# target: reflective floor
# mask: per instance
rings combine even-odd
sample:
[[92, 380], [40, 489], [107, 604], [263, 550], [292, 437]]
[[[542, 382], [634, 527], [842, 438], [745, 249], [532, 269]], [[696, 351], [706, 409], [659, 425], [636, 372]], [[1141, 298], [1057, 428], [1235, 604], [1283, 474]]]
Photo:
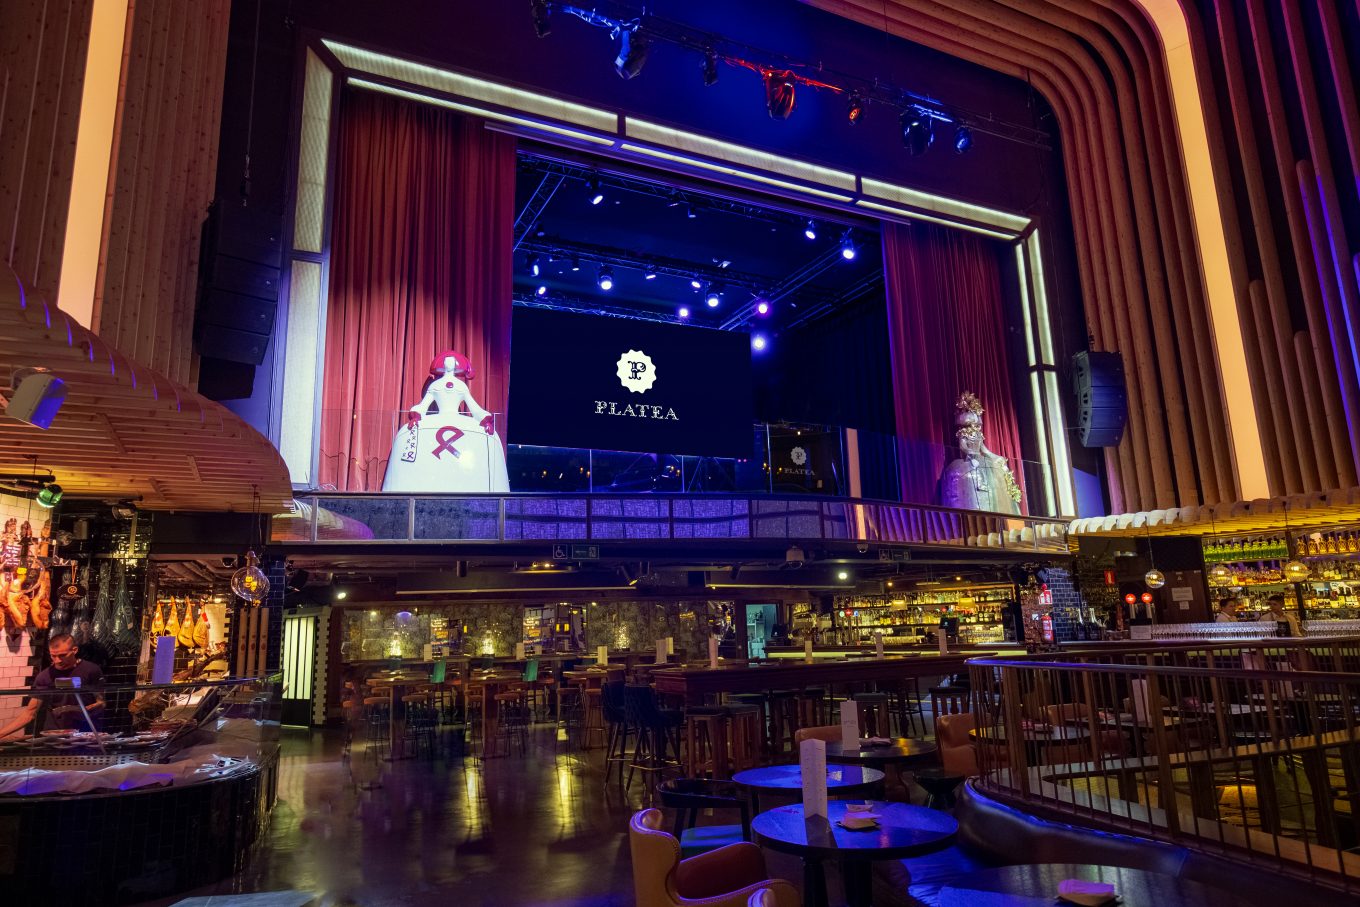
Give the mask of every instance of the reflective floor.
[[616, 783], [604, 784], [601, 751], [582, 753], [554, 743], [551, 726], [535, 726], [527, 754], [491, 759], [408, 760], [392, 763], [365, 754], [361, 748], [347, 758], [340, 732], [285, 732], [277, 801], [267, 839], [238, 876], [206, 889], [148, 903], [144, 907], [320, 907], [449, 904], [459, 907], [532, 904], [552, 907], [625, 905], [633, 902], [627, 835], [628, 818], [647, 796], [641, 781], [628, 792]]

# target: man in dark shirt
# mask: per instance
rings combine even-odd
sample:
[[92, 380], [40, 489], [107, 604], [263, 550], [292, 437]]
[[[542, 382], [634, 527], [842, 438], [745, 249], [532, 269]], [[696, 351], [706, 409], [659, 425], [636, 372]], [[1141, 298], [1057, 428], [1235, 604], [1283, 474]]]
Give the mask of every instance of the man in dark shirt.
[[96, 663], [79, 659], [79, 648], [69, 634], [56, 634], [49, 639], [48, 650], [52, 664], [37, 675], [32, 686], [34, 690], [71, 689], [67, 693], [30, 697], [21, 711], [12, 721], [0, 728], [0, 739], [20, 731], [34, 720], [43, 704], [47, 706], [43, 730], [66, 729], [90, 729], [76, 699], [93, 718], [103, 709], [105, 704], [101, 690], [103, 683], [103, 672]]

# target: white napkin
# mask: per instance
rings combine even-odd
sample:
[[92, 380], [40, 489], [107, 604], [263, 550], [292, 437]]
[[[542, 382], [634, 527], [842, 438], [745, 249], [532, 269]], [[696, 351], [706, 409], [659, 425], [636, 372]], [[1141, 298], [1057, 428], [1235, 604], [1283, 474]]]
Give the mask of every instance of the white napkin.
[[1058, 896], [1060, 900], [1085, 907], [1099, 907], [1115, 899], [1114, 885], [1107, 883], [1087, 881], [1083, 880], [1069, 879], [1060, 882]]
[[890, 738], [880, 737], [867, 737], [862, 740], [862, 745], [870, 747], [891, 745], [892, 741]]

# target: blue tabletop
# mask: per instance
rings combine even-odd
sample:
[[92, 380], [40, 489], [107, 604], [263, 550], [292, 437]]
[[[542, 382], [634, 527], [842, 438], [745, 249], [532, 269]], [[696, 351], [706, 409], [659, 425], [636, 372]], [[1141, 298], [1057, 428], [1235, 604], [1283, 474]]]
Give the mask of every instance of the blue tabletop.
[[1150, 871], [1082, 864], [1034, 864], [1002, 867], [976, 872], [939, 890], [938, 902], [942, 907], [1053, 907], [1061, 882], [1068, 879], [1112, 884], [1120, 907], [1245, 907], [1253, 902], [1212, 886]]
[[[732, 778], [734, 782], [747, 787], [772, 790], [802, 790], [801, 767], [795, 764], [755, 768], [736, 773]], [[829, 790], [835, 790], [873, 784], [883, 780], [885, 774], [880, 770], [854, 765], [828, 765], [827, 770], [827, 786]]]
[[[957, 822], [945, 813], [904, 803], [877, 801], [836, 800], [828, 802], [828, 817], [805, 818], [803, 804], [783, 806], [761, 813], [752, 820], [752, 831], [756, 842], [777, 851], [812, 857], [868, 860], [893, 859], [930, 853], [943, 849], [953, 842], [958, 830]], [[849, 805], [863, 802], [872, 808], [868, 811], [878, 816], [878, 827], [860, 831], [845, 829], [836, 823], [846, 815]]]

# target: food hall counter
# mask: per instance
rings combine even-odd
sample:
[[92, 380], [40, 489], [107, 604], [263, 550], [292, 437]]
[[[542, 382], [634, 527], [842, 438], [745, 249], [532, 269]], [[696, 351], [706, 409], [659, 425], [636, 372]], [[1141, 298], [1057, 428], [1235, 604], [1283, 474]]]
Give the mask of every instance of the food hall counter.
[[[92, 712], [96, 729], [52, 729], [0, 741], [0, 826], [9, 842], [0, 861], [0, 900], [20, 904], [45, 902], [55, 890], [72, 903], [127, 903], [167, 896], [230, 876], [264, 828], [274, 801], [279, 729], [280, 685], [276, 677], [163, 685], [105, 685], [97, 690], [108, 704], [102, 717]], [[46, 691], [0, 690], [0, 706], [15, 706], [31, 697], [71, 696], [72, 688]], [[95, 690], [78, 691], [87, 700]]]

